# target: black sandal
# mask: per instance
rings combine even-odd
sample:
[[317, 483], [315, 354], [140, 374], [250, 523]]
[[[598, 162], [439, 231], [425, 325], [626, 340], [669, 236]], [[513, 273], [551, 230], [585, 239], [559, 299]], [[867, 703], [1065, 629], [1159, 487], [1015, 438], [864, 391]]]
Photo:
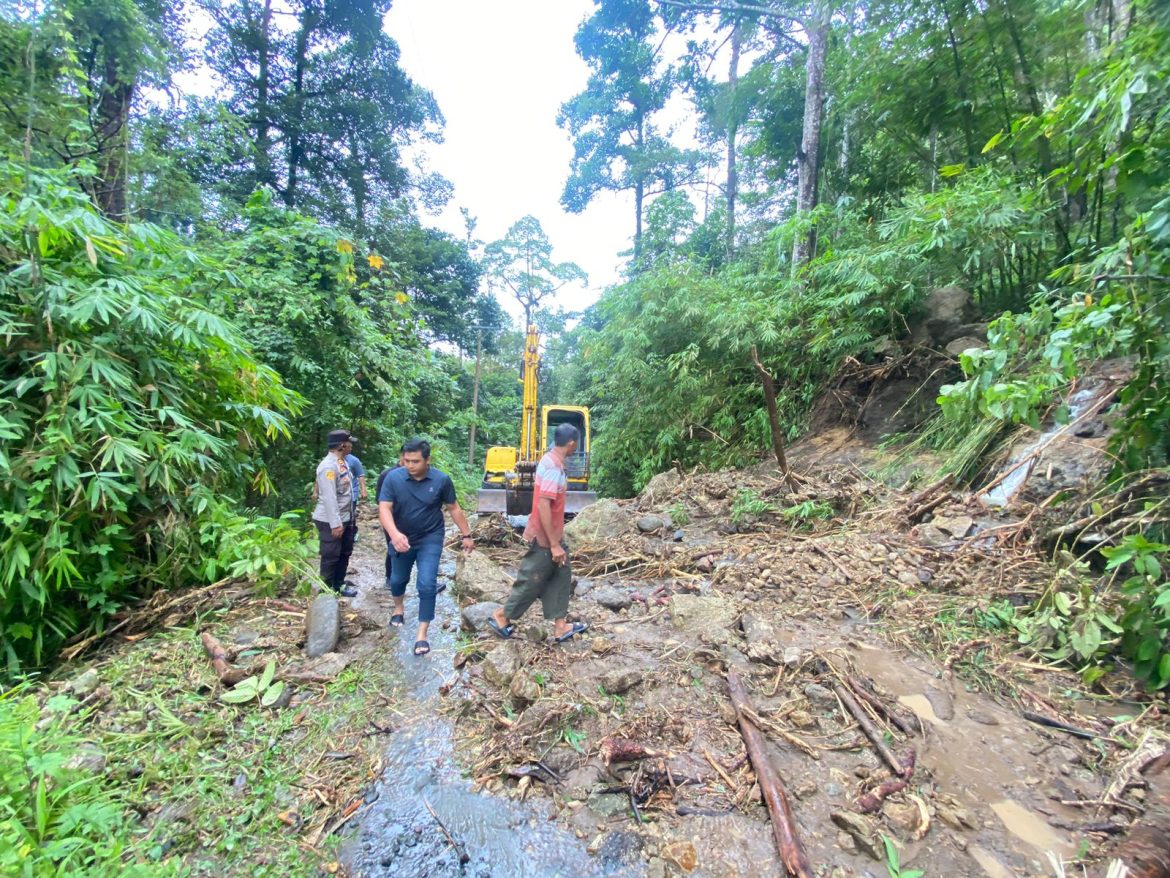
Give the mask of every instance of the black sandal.
[[420, 640], [415, 642], [414, 651], [414, 656], [420, 656], [430, 653], [430, 646], [428, 640]]
[[394, 614], [390, 617], [390, 621], [389, 623], [391, 627], [402, 627], [404, 624], [404, 614]]

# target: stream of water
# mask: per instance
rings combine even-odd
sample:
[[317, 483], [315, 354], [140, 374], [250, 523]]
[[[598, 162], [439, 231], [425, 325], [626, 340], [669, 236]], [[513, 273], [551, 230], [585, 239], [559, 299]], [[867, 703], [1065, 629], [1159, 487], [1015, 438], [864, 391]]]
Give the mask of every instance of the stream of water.
[[[458, 620], [459, 612], [448, 588], [439, 594], [436, 619], [428, 632], [432, 652], [423, 658], [412, 655], [418, 603], [412, 583], [407, 592], [406, 626], [388, 635], [386, 648], [392, 650], [402, 671], [397, 710], [384, 756], [385, 770], [370, 795], [372, 802], [356, 830], [343, 845], [341, 858], [351, 875], [371, 878], [445, 876], [553, 878], [557, 876], [632, 875], [623, 866], [590, 856], [581, 840], [554, 823], [551, 804], [546, 798], [526, 803], [473, 791], [471, 780], [462, 775], [454, 754], [452, 722], [439, 712], [443, 674], [450, 675], [458, 628], [442, 631], [443, 620]], [[389, 601], [374, 546], [360, 545], [353, 562], [361, 571], [353, 577], [361, 590], [353, 605], [376, 618], [389, 619]], [[450, 583], [454, 574], [454, 560], [446, 556], [440, 570], [440, 583]], [[439, 826], [439, 820], [461, 848], [458, 852]]]

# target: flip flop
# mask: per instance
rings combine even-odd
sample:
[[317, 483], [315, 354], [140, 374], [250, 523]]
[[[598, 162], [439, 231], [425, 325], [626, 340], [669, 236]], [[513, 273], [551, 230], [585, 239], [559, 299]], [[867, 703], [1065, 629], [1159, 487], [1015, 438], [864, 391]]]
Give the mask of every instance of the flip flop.
[[502, 639], [511, 639], [515, 627], [511, 624], [501, 626], [494, 618], [489, 617], [487, 624], [493, 631], [496, 635]]
[[393, 614], [390, 618], [390, 623], [389, 623], [391, 627], [402, 627], [404, 624], [404, 614]]
[[554, 641], [558, 643], [566, 643], [577, 635], [586, 631], [589, 627], [587, 623], [575, 622], [572, 626], [570, 630], [561, 635], [554, 638]]
[[425, 655], [430, 652], [430, 646], [428, 640], [418, 640], [414, 646], [414, 656], [420, 656]]

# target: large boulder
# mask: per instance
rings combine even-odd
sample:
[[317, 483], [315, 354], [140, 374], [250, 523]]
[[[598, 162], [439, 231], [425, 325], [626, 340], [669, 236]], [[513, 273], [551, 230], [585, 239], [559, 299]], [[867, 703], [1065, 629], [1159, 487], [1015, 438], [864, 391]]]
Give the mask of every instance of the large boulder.
[[745, 614], [741, 623], [745, 635], [746, 643], [745, 653], [750, 661], [776, 665], [785, 663], [785, 650], [779, 635], [771, 621], [762, 615], [752, 614]]
[[321, 593], [314, 599], [305, 617], [305, 648], [308, 658], [315, 658], [334, 651], [340, 639], [340, 615], [337, 597], [328, 593]]
[[964, 328], [974, 316], [971, 296], [968, 291], [956, 286], [947, 286], [932, 289], [924, 301], [925, 313], [920, 330], [915, 334], [918, 338], [940, 347], [964, 333]]
[[645, 508], [657, 508], [673, 497], [675, 490], [682, 484], [682, 476], [677, 470], [673, 469], [658, 474], [651, 478], [639, 495], [639, 504]]
[[494, 601], [483, 601], [467, 606], [461, 610], [462, 623], [465, 630], [477, 632], [491, 631], [488, 621], [492, 616], [503, 605]]
[[511, 592], [512, 579], [505, 571], [492, 561], [483, 552], [459, 553], [453, 587], [454, 594], [464, 601], [479, 602], [490, 601], [503, 604]]
[[603, 499], [587, 507], [575, 516], [565, 527], [565, 537], [571, 549], [576, 549], [586, 544], [606, 541], [617, 538], [628, 531], [630, 527], [630, 514], [612, 499]]
[[513, 678], [519, 670], [522, 664], [522, 658], [519, 645], [514, 641], [504, 641], [499, 643], [488, 653], [483, 662], [483, 676], [490, 682], [502, 688], [509, 688]]

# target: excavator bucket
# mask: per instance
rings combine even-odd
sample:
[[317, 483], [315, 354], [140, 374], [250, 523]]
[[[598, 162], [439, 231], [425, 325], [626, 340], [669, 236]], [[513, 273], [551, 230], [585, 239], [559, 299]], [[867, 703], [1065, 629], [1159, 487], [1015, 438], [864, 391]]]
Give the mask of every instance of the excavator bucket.
[[507, 498], [507, 491], [503, 488], [481, 488], [477, 494], [477, 513], [482, 514], [506, 512]]
[[566, 503], [565, 510], [566, 514], [576, 514], [597, 501], [597, 496], [595, 492], [587, 491], [569, 491], [566, 495]]

